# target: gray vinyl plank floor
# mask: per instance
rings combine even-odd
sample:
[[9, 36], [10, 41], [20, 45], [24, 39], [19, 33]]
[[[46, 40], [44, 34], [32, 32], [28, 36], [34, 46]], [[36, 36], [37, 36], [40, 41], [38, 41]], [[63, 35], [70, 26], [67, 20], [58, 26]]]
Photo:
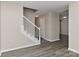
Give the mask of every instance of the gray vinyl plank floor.
[[[11, 51], [3, 53], [1, 57], [79, 57], [79, 54], [75, 53], [71, 51], [68, 51], [66, 41], [65, 40], [61, 40], [53, 42], [49, 42], [45, 40], [42, 40], [42, 43], [39, 45], [31, 47], [19, 49], [14, 51]], [[64, 43], [64, 41], [65, 41], [65, 42]]]

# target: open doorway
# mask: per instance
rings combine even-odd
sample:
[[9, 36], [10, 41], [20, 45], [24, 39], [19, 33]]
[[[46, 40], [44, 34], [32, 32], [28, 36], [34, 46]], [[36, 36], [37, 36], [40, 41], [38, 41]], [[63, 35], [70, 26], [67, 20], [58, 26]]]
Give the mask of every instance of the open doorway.
[[68, 17], [69, 13], [68, 15], [68, 10], [65, 11], [59, 14], [61, 15], [59, 16], [60, 22], [60, 40], [63, 41], [63, 42], [66, 48], [67, 47], [68, 49], [68, 39], [69, 35], [68, 26], [69, 22], [68, 24], [69, 20], [68, 22]]
[[[40, 22], [39, 17], [35, 17], [35, 25], [38, 27], [40, 27]], [[39, 32], [37, 28], [35, 26], [35, 37], [39, 39], [39, 33], [38, 35]]]

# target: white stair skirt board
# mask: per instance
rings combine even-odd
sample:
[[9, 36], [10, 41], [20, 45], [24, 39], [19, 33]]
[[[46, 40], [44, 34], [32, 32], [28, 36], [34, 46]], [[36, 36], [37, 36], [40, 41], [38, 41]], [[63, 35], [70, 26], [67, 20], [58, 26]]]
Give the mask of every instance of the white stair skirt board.
[[79, 51], [73, 50], [75, 49], [68, 48], [68, 50], [69, 50], [78, 54], [79, 54]]
[[0, 53], [0, 55], [5, 52], [7, 52], [19, 49], [30, 47], [37, 45], [40, 45], [40, 43], [35, 43], [33, 44], [32, 44], [24, 46], [14, 48], [5, 50], [2, 50]]
[[60, 40], [61, 39], [58, 39], [50, 40], [44, 37], [43, 36], [44, 39], [50, 42], [52, 42]]

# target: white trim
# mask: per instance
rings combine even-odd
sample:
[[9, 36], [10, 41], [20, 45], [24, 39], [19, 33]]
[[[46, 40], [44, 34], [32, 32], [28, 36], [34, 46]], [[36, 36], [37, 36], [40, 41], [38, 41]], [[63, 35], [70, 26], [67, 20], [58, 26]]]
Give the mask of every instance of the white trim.
[[78, 54], [79, 54], [79, 51], [69, 48], [67, 49], [69, 50]]
[[2, 53], [1, 52], [0, 50], [0, 57]]
[[1, 53], [11, 51], [24, 48], [30, 47], [41, 44], [39, 43], [34, 43], [36, 44], [32, 44], [23, 46], [10, 49], [2, 50], [0, 53], [3, 54]]
[[61, 39], [56, 39], [52, 40], [48, 40], [51, 42], [54, 42], [59, 40]]
[[59, 39], [49, 40], [49, 39], [42, 37], [43, 38], [48, 41], [51, 42], [57, 41], [61, 39]]

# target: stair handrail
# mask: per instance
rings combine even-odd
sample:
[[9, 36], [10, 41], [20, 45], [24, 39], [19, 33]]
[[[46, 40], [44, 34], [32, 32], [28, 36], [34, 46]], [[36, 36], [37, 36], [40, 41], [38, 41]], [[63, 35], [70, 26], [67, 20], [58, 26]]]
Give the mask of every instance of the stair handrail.
[[26, 20], [38, 29], [40, 30], [40, 28], [27, 18], [27, 17], [24, 16], [22, 17]]

